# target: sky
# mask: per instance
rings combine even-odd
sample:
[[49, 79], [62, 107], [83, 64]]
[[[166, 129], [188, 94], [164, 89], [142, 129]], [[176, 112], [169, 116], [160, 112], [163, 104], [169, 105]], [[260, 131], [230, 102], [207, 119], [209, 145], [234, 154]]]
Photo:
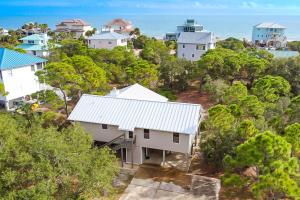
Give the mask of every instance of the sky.
[[300, 0], [41, 0], [0, 0], [0, 16], [38, 16], [43, 15], [47, 16], [64, 15], [74, 15], [75, 12], [78, 15], [87, 15], [124, 14], [140, 15], [155, 14], [187, 14], [187, 13], [195, 15], [207, 14], [220, 15], [226, 14], [231, 15], [251, 14], [276, 15], [300, 15]]

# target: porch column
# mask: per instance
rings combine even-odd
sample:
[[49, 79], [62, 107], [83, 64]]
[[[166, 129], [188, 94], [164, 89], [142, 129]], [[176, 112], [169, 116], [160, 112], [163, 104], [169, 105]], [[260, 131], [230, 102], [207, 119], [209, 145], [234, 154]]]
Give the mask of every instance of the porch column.
[[163, 166], [165, 166], [165, 150], [163, 150]]
[[124, 167], [123, 158], [123, 148], [119, 149], [121, 150], [121, 166]]

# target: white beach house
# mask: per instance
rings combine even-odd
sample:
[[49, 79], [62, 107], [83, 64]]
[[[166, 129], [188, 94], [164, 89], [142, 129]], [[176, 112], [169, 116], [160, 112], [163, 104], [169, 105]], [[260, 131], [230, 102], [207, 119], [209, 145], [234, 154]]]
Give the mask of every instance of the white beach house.
[[89, 48], [104, 49], [108, 49], [110, 50], [118, 46], [122, 46], [126, 47], [128, 38], [127, 36], [114, 32], [101, 32], [103, 33], [93, 35], [93, 36], [87, 38], [88, 46]]
[[70, 20], [65, 20], [56, 25], [56, 29], [55, 32], [58, 33], [73, 33], [75, 38], [80, 38], [81, 36], [85, 36], [85, 34], [88, 30], [89, 31], [93, 30], [92, 26], [84, 21], [80, 19], [74, 19]]
[[210, 49], [215, 49], [216, 45], [216, 39], [213, 33], [211, 32], [207, 32], [201, 31], [203, 32], [182, 32], [179, 37], [177, 41], [177, 57], [179, 58], [188, 60], [193, 61], [198, 61], [204, 53], [205, 53]]
[[197, 23], [196, 20], [192, 19], [187, 19], [185, 23], [182, 25], [177, 26], [177, 28], [176, 32], [174, 32], [166, 33], [165, 40], [169, 41], [170, 40], [175, 40], [175, 41], [179, 38], [180, 34], [180, 33], [185, 32], [200, 32], [204, 30], [203, 26]]
[[257, 25], [256, 24], [253, 28], [252, 37], [252, 43], [258, 46], [262, 47], [279, 48], [283, 48], [287, 47], [287, 38], [285, 35], [285, 27], [279, 24], [273, 23], [261, 23]]
[[22, 53], [4, 48], [0, 48], [0, 81], [4, 86], [7, 95], [4, 96], [0, 95], [0, 101], [2, 105], [9, 109], [13, 108], [17, 103], [25, 97], [39, 91], [44, 90], [46, 86], [40, 83], [37, 76], [35, 74], [36, 71], [42, 69], [47, 61], [47, 60], [31, 55]]
[[32, 34], [34, 35], [27, 36], [23, 38], [19, 39], [22, 41], [22, 44], [18, 45], [17, 48], [20, 48], [24, 50], [28, 53], [39, 57], [48, 57], [49, 55], [49, 49], [50, 47], [48, 41], [49, 43], [49, 39], [52, 39], [46, 34]]
[[[131, 90], [126, 94], [131, 98], [112, 96], [111, 94], [107, 96], [83, 95], [70, 115], [69, 120], [79, 124], [89, 133], [90, 133], [95, 141], [105, 145], [112, 145], [113, 150], [121, 151], [121, 159], [125, 162], [138, 164], [142, 164], [147, 160], [151, 159], [155, 152], [159, 155], [162, 163], [164, 163], [167, 153], [174, 152], [184, 154], [188, 157], [192, 152], [192, 148], [195, 143], [198, 132], [202, 109], [200, 105], [174, 102], [167, 102], [165, 98], [161, 102], [159, 96], [152, 93], [149, 95], [148, 89], [143, 90], [141, 87], [138, 91], [130, 87], [120, 92], [121, 95], [126, 93], [126, 90]], [[140, 99], [133, 99], [132, 96], [137, 93]], [[151, 100], [146, 100], [148, 95]], [[142, 94], [147, 95], [141, 98]]]

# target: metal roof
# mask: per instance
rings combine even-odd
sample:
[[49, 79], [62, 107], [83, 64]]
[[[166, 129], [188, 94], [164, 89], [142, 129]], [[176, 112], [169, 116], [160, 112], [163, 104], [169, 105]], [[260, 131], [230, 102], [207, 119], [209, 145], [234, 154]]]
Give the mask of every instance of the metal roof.
[[299, 52], [298, 51], [294, 51], [280, 50], [267, 50], [272, 54], [273, 54], [275, 58], [286, 58], [295, 57], [299, 56]]
[[201, 105], [195, 104], [189, 104], [183, 103], [150, 101], [118, 98], [105, 96], [90, 95], [84, 94], [79, 101], [67, 120], [92, 123], [113, 125], [118, 126], [120, 130], [130, 131], [134, 131], [135, 128], [138, 128], [154, 130], [187, 134], [194, 134], [197, 132], [202, 110]]
[[133, 99], [141, 100], [158, 101], [164, 102], [168, 101], [168, 98], [156, 93], [149, 89], [140, 85], [141, 84], [136, 83], [136, 84], [120, 89], [113, 89], [107, 96], [120, 98]]
[[19, 40], [37, 40], [39, 41], [44, 40], [48, 40], [52, 38], [50, 37], [49, 36], [45, 34], [46, 35], [42, 34], [32, 34], [34, 35], [30, 35], [22, 38]]
[[177, 41], [177, 43], [183, 43], [196, 44], [200, 44], [215, 43], [215, 38], [213, 33], [211, 32], [202, 31], [200, 32], [184, 32], [180, 33], [180, 35]]
[[93, 40], [113, 40], [122, 39], [126, 39], [128, 38], [124, 35], [114, 32], [104, 32], [106, 33], [96, 34], [90, 37], [88, 37], [88, 39]]
[[283, 29], [287, 28], [279, 24], [270, 22], [263, 22], [265, 23], [261, 23], [255, 26], [257, 28], [273, 28]]
[[22, 67], [38, 63], [46, 62], [47, 60], [32, 55], [26, 54], [21, 53], [19, 52], [4, 48], [0, 48], [0, 69], [3, 70], [7, 69], [16, 68]]
[[16, 48], [20, 48], [28, 51], [36, 51], [47, 50], [49, 49], [47, 45], [31, 44], [21, 44], [17, 46], [16, 47]]

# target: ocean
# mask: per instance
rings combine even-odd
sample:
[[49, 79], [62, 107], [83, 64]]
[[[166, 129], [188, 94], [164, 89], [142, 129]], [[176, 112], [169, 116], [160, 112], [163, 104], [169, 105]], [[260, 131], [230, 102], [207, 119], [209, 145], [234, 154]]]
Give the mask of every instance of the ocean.
[[47, 23], [52, 29], [56, 27], [54, 25], [65, 19], [80, 18], [91, 24], [93, 27], [100, 28], [106, 23], [115, 18], [123, 18], [131, 21], [135, 27], [139, 27], [144, 34], [155, 37], [162, 38], [166, 32], [172, 32], [176, 30], [176, 26], [184, 23], [187, 18], [191, 18], [196, 19], [198, 23], [203, 25], [205, 30], [213, 31], [219, 38], [235, 37], [241, 39], [245, 38], [247, 39], [251, 39], [252, 29], [253, 26], [261, 22], [274, 22], [282, 24], [287, 28], [286, 33], [289, 41], [296, 40], [300, 40], [300, 15], [234, 15], [236, 14], [228, 15], [217, 14], [205, 15], [145, 15], [103, 15], [99, 14], [99, 16], [43, 16], [18, 16], [10, 17], [0, 16], [0, 27], [3, 27], [7, 29], [14, 29], [19, 27], [23, 24], [29, 22]]

